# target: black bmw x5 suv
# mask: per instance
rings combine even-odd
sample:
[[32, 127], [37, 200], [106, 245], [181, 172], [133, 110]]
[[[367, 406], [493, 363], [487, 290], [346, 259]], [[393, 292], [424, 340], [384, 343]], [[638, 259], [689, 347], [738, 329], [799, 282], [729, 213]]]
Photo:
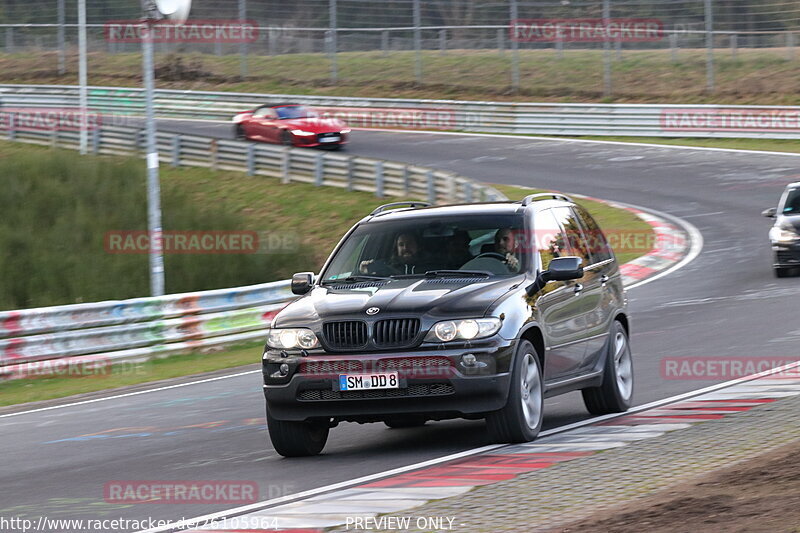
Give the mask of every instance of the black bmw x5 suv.
[[535, 439], [542, 425], [544, 398], [580, 389], [589, 412], [597, 414], [625, 411], [630, 405], [633, 388], [632, 360], [629, 345], [629, 320], [617, 262], [599, 226], [585, 209], [560, 194], [537, 194], [520, 201], [434, 207], [418, 202], [401, 202], [380, 207], [356, 224], [341, 240], [318, 276], [306, 271], [293, 276], [292, 291], [301, 297], [276, 314], [263, 355], [263, 373], [269, 435], [276, 451], [285, 456], [316, 455], [323, 449], [330, 429], [340, 422], [383, 422], [391, 427], [409, 427], [449, 418], [485, 419], [490, 436], [494, 442], [525, 442]]

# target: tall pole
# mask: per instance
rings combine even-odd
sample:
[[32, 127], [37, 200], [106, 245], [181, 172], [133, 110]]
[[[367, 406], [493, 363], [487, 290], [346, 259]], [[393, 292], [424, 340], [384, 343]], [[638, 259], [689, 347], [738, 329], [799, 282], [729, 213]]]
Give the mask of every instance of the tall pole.
[[713, 18], [712, 0], [705, 0], [705, 24], [706, 36], [707, 58], [706, 62], [707, 90], [709, 92], [713, 92], [715, 88], [714, 57], [714, 49]]
[[[247, 77], [248, 73], [248, 47], [243, 38], [239, 48], [240, 56], [240, 77], [243, 79]], [[246, 0], [239, 0], [238, 6], [240, 23], [244, 24], [246, 17]]]
[[58, 50], [58, 71], [59, 75], [64, 75], [66, 71], [65, 58], [65, 0], [58, 0], [57, 12], [58, 14], [58, 28], [57, 32]]
[[338, 80], [337, 47], [338, 47], [337, 38], [337, 0], [329, 0], [329, 53], [331, 68], [330, 76], [332, 84], [336, 84]]
[[611, 55], [611, 45], [609, 33], [610, 13], [610, 0], [603, 0], [603, 24], [604, 28], [603, 59], [604, 66], [603, 73], [604, 96], [610, 96], [612, 93], [612, 81], [611, 66], [612, 62]]
[[164, 295], [164, 271], [162, 249], [162, 238], [159, 171], [159, 161], [156, 140], [156, 128], [153, 105], [154, 97], [153, 44], [150, 29], [150, 22], [145, 22], [142, 35], [143, 67], [143, 74], [145, 89], [145, 117], [146, 139], [147, 182], [148, 190], [148, 233], [150, 237], [150, 251], [149, 255], [151, 296], [160, 296]]
[[418, 84], [422, 82], [421, 45], [421, 15], [420, 0], [414, 0], [413, 5], [413, 15], [414, 37], [415, 61], [415, 79]]
[[516, 21], [518, 18], [518, 9], [517, 0], [510, 0], [510, 14], [512, 34], [511, 42], [512, 56], [512, 80], [511, 85], [513, 91], [518, 91], [520, 84], [519, 45], [515, 30]]
[[86, 0], [78, 0], [79, 66], [79, 104], [81, 116], [80, 138], [79, 145], [81, 154], [86, 154], [88, 150], [87, 97], [87, 47], [86, 24]]

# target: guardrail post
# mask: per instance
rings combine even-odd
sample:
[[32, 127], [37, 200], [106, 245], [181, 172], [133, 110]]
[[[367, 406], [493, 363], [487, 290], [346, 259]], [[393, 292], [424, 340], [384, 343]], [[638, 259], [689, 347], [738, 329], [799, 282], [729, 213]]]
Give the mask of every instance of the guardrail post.
[[14, 141], [16, 138], [16, 124], [15, 115], [12, 113], [8, 113], [8, 130], [7, 137], [9, 141]]
[[564, 51], [564, 44], [560, 32], [557, 32], [556, 35], [555, 47], [556, 51], [556, 57], [559, 59], [563, 59]]
[[218, 143], [217, 139], [212, 139], [210, 143], [210, 163], [211, 169], [216, 171], [218, 168]]
[[618, 62], [622, 60], [622, 44], [620, 40], [616, 40], [618, 41], [615, 41], [615, 58]]
[[5, 43], [5, 53], [14, 53], [14, 28], [9, 26], [10, 27], [6, 27], [5, 38], [6, 36]]
[[737, 48], [738, 35], [734, 34], [730, 34], [730, 39], [731, 55], [734, 60], [737, 58]]
[[468, 203], [472, 203], [473, 201], [473, 186], [472, 182], [468, 181], [464, 183], [464, 190], [465, 202]]
[[320, 186], [323, 184], [324, 168], [324, 154], [320, 153], [316, 155], [315, 162], [315, 177], [314, 186]]
[[181, 135], [175, 134], [172, 139], [172, 144], [171, 165], [174, 167], [179, 167], [180, 165], [181, 142], [182, 138]]
[[252, 142], [247, 145], [247, 174], [251, 176], [255, 175], [255, 146]]
[[794, 41], [795, 41], [793, 32], [790, 31], [786, 33], [786, 43], [788, 59], [791, 60], [795, 60], [795, 46]]
[[377, 161], [375, 167], [375, 193], [376, 197], [380, 198], [384, 198], [384, 161]]
[[447, 47], [447, 30], [443, 29], [439, 31], [440, 51], [440, 55], [446, 55]]
[[403, 166], [403, 193], [406, 197], [409, 193], [410, 186], [409, 182], [410, 178], [410, 170], [408, 165]]
[[448, 176], [448, 180], [449, 198], [450, 201], [455, 201], [457, 197], [457, 183], [452, 175]]
[[283, 152], [283, 156], [281, 164], [281, 179], [283, 184], [287, 184], [290, 183], [291, 156], [291, 150], [289, 147], [285, 147]]
[[435, 180], [433, 170], [427, 170], [426, 175], [428, 194], [428, 201], [432, 204], [436, 204], [436, 197]]
[[100, 151], [101, 137], [101, 132], [100, 128], [95, 127], [92, 131], [92, 137], [91, 141], [92, 149], [92, 155], [98, 155]]
[[53, 148], [57, 147], [58, 143], [58, 132], [57, 128], [54, 127], [51, 131], [50, 138], [50, 146]]
[[347, 186], [347, 191], [353, 191], [354, 174], [355, 160], [355, 156], [350, 156], [347, 160], [346, 176]]

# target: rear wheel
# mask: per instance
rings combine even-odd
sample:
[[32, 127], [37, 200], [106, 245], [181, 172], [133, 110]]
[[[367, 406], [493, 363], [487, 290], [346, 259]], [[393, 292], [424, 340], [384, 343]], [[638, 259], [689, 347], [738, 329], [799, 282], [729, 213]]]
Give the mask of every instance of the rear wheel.
[[273, 418], [267, 408], [267, 426], [271, 442], [275, 450], [284, 457], [296, 457], [311, 456], [319, 454], [325, 446], [329, 432], [329, 427], [326, 423], [314, 422], [281, 421]]
[[427, 422], [426, 418], [419, 416], [404, 416], [385, 420], [384, 422], [387, 427], [395, 429], [406, 428], [421, 427]]
[[627, 332], [622, 324], [615, 320], [610, 330], [609, 338], [607, 342], [603, 379], [600, 386], [582, 390], [583, 399], [587, 409], [592, 414], [599, 415], [626, 411], [630, 407], [633, 389], [633, 367]]
[[541, 428], [543, 417], [543, 410], [544, 390], [541, 365], [539, 357], [533, 345], [527, 341], [521, 341], [515, 355], [508, 400], [506, 406], [499, 410], [488, 414], [486, 418], [488, 432], [493, 441], [499, 443], [510, 443], [527, 442], [535, 439]]

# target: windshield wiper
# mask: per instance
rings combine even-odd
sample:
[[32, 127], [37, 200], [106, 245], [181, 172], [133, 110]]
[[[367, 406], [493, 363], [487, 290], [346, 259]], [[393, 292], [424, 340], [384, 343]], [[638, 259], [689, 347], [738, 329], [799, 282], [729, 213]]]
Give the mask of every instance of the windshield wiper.
[[350, 283], [364, 281], [382, 281], [390, 279], [386, 277], [366, 275], [356, 275], [350, 276], [340, 279], [327, 279], [322, 281], [321, 284], [334, 283]]
[[425, 278], [446, 277], [490, 277], [492, 274], [486, 271], [468, 270], [434, 270], [430, 271], [425, 271]]
[[485, 271], [463, 270], [432, 270], [421, 273], [398, 275], [391, 275], [392, 279], [426, 278], [449, 277], [490, 277], [491, 273]]

